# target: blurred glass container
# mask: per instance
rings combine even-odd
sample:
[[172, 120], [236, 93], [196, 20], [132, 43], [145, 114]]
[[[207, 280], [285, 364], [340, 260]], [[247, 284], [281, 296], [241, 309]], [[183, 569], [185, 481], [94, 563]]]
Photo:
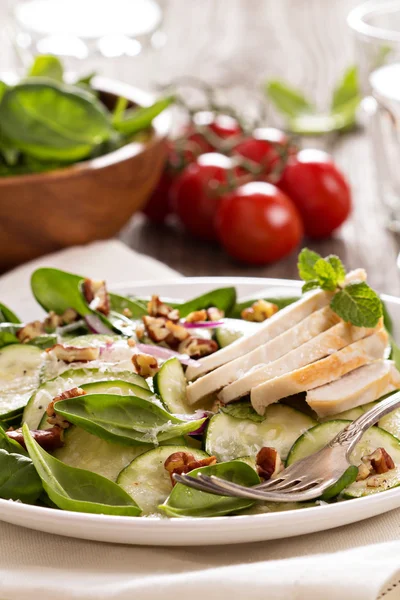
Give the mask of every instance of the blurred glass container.
[[349, 14], [348, 23], [355, 35], [361, 87], [365, 96], [362, 106], [368, 117], [368, 125], [378, 177], [378, 191], [383, 203], [388, 227], [393, 231], [400, 233], [400, 0], [374, 0], [357, 7]]
[[70, 68], [74, 68], [74, 61], [103, 57], [116, 58], [123, 56], [136, 56], [146, 47], [156, 47], [162, 45], [164, 35], [160, 30], [163, 14], [159, 4], [154, 0], [11, 0], [11, 18], [15, 43], [17, 49], [21, 55], [33, 56], [39, 53], [50, 53], [64, 58]]

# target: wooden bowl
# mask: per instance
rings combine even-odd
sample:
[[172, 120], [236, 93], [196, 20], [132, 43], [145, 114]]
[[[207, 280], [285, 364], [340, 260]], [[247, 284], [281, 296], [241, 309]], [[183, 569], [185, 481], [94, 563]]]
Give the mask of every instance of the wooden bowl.
[[[42, 255], [65, 247], [87, 243], [99, 239], [105, 239], [115, 235], [137, 210], [142, 207], [158, 182], [166, 157], [166, 138], [171, 118], [166, 110], [153, 121], [153, 134], [146, 143], [131, 143], [104, 156], [46, 173], [24, 175], [0, 178], [0, 270], [4, 271], [19, 264]], [[152, 96], [127, 84], [95, 76], [92, 83], [99, 92], [106, 101], [122, 95], [136, 105], [150, 105], [153, 101]]]

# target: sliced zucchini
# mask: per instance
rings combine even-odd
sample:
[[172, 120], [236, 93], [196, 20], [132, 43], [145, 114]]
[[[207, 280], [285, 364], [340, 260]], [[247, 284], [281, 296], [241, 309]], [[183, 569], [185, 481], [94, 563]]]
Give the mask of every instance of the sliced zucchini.
[[362, 481], [352, 483], [350, 486], [345, 489], [342, 495], [345, 498], [357, 498], [372, 495], [396, 487], [400, 485], [400, 465], [395, 468], [385, 473], [377, 475], [373, 475]]
[[260, 324], [238, 319], [224, 319], [224, 325], [215, 330], [215, 339], [220, 347], [221, 348], [226, 347], [241, 337], [254, 333], [260, 326]]
[[[325, 446], [337, 434], [346, 427], [346, 425], [352, 421], [341, 420], [330, 421], [317, 425], [306, 432], [294, 443], [291, 449], [286, 462], [286, 467], [291, 464], [316, 452]], [[370, 454], [379, 447], [383, 447], [390, 455], [396, 464], [400, 464], [400, 441], [388, 432], [378, 427], [371, 427], [363, 436], [351, 454], [350, 461], [353, 465], [359, 465], [363, 456]]]
[[400, 409], [397, 409], [382, 418], [378, 421], [378, 426], [387, 431], [393, 435], [400, 440]]
[[[122, 470], [117, 479], [117, 483], [136, 501], [142, 510], [144, 515], [149, 515], [158, 513], [158, 506], [164, 502], [169, 495], [172, 489], [172, 485], [169, 474], [164, 467], [165, 460], [172, 454], [176, 452], [186, 452], [189, 450], [184, 446], [160, 446], [141, 455], [134, 459], [126, 468]], [[205, 452], [191, 448], [190, 451], [196, 459], [200, 460], [208, 456]]]
[[57, 395], [64, 391], [83, 384], [106, 380], [121, 380], [130, 382], [142, 388], [149, 389], [145, 380], [137, 374], [125, 371], [115, 372], [105, 370], [89, 368], [83, 368], [79, 369], [71, 369], [63, 373], [59, 376], [41, 385], [31, 396], [23, 414], [23, 422], [27, 423], [31, 429], [36, 429], [42, 419], [43, 413], [51, 400]]
[[315, 420], [291, 407], [283, 405], [273, 404], [266, 409], [265, 418], [261, 423], [245, 419], [239, 419], [223, 413], [218, 414], [211, 418], [206, 434], [205, 447], [207, 453], [216, 456], [219, 461], [227, 461], [244, 456], [253, 456], [264, 446], [275, 447], [284, 461], [295, 440], [305, 431], [315, 425]]
[[174, 414], [193, 414], [196, 410], [186, 402], [186, 397], [187, 381], [180, 361], [176, 358], [171, 358], [164, 363], [154, 378], [154, 390], [160, 397], [164, 405], [168, 411]]
[[40, 380], [40, 374], [43, 361], [42, 350], [35, 346], [24, 344], [12, 344], [0, 349], [0, 419], [7, 419], [19, 412], [25, 407], [34, 389], [38, 387]]
[[364, 414], [364, 410], [360, 407], [356, 407], [329, 417], [324, 418], [320, 419], [322, 423], [323, 422], [335, 420], [350, 420], [352, 421]]

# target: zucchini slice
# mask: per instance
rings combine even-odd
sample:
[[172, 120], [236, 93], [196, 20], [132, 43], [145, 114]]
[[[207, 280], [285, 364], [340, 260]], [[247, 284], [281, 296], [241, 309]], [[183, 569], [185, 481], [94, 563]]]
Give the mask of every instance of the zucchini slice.
[[295, 409], [285, 405], [273, 404], [266, 409], [264, 421], [256, 422], [246, 419], [239, 419], [223, 413], [218, 414], [211, 418], [206, 434], [205, 447], [207, 453], [216, 456], [219, 461], [226, 461], [245, 456], [253, 456], [264, 446], [275, 447], [284, 461], [295, 440], [304, 432], [315, 425], [315, 420]]
[[260, 324], [238, 319], [228, 319], [224, 319], [224, 325], [215, 330], [215, 338], [220, 348], [226, 347], [241, 337], [252, 334], [259, 328]]
[[164, 405], [169, 412], [173, 414], [192, 414], [197, 411], [187, 403], [186, 398], [187, 381], [180, 361], [176, 358], [171, 358], [164, 363], [154, 378], [154, 390], [160, 397]]
[[353, 483], [345, 489], [342, 495], [345, 498], [357, 498], [372, 495], [396, 487], [400, 485], [400, 465], [395, 468], [385, 473], [377, 475], [373, 475], [365, 480]]
[[[351, 421], [341, 420], [330, 421], [317, 425], [306, 432], [294, 443], [287, 458], [286, 465], [287, 466], [320, 450]], [[379, 427], [374, 426], [367, 430], [351, 454], [350, 461], [353, 465], [359, 465], [363, 456], [370, 454], [379, 447], [383, 447], [390, 455], [396, 464], [400, 464], [400, 441], [392, 435]]]
[[123, 371], [111, 371], [93, 368], [82, 368], [80, 369], [71, 369], [63, 373], [59, 376], [41, 385], [31, 396], [23, 414], [23, 422], [27, 423], [30, 429], [37, 429], [46, 408], [51, 400], [57, 395], [64, 391], [83, 384], [106, 380], [110, 381], [115, 380], [121, 380], [132, 383], [142, 388], [149, 390], [147, 383], [143, 378], [133, 372]]
[[42, 350], [38, 347], [26, 344], [11, 344], [0, 349], [0, 419], [8, 419], [22, 410], [26, 405], [34, 389], [37, 388], [40, 382], [40, 377], [43, 360]]
[[158, 513], [158, 506], [162, 504], [167, 498], [171, 492], [172, 486], [169, 474], [164, 467], [165, 460], [172, 454], [176, 452], [189, 452], [194, 455], [195, 459], [200, 460], [208, 456], [205, 452], [191, 448], [190, 450], [184, 446], [160, 446], [141, 455], [134, 459], [126, 468], [122, 470], [117, 479], [117, 482], [138, 504], [142, 510], [142, 515], [149, 515]]

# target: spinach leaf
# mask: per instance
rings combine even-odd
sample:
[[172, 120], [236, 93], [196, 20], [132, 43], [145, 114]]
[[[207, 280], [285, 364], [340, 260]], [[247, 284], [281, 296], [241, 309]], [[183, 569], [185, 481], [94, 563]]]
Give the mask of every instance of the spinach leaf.
[[127, 297], [116, 294], [110, 293], [110, 299], [111, 309], [118, 313], [123, 314], [124, 309], [129, 309], [132, 314], [130, 318], [137, 319], [147, 314], [147, 306], [143, 307], [141, 303]]
[[185, 317], [191, 312], [212, 307], [216, 307], [225, 312], [225, 316], [229, 314], [236, 302], [236, 290], [233, 286], [224, 288], [216, 289], [184, 303], [169, 303], [170, 305], [179, 309], [180, 315], [181, 317]]
[[4, 449], [0, 449], [0, 497], [6, 499], [19, 500], [26, 503], [33, 503], [40, 495], [42, 491], [42, 486], [41, 481], [30, 458], [18, 453], [10, 453]]
[[149, 107], [142, 107], [129, 109], [123, 112], [119, 110], [114, 115], [113, 120], [113, 124], [116, 130], [126, 136], [130, 136], [149, 127], [155, 117], [156, 117], [174, 102], [174, 97], [167, 97], [159, 100]]
[[3, 428], [0, 425], [0, 449], [9, 452], [7, 453], [21, 454], [28, 457], [28, 454], [22, 446], [18, 442], [14, 440], [9, 438]]
[[93, 312], [89, 307], [81, 291], [81, 284], [84, 278], [80, 276], [60, 270], [52, 268], [39, 268], [31, 275], [31, 287], [33, 295], [40, 305], [47, 311], [53, 311], [60, 315], [68, 308], [74, 309], [79, 315], [84, 316], [91, 314]]
[[249, 400], [239, 400], [239, 401], [227, 404], [226, 406], [221, 406], [220, 410], [225, 413], [235, 418], [240, 419], [245, 419], [250, 420], [256, 422], [262, 422], [265, 418], [265, 416], [259, 415], [254, 409]]
[[42, 482], [44, 489], [51, 501], [61, 509], [80, 512], [115, 515], [137, 516], [141, 513], [140, 509], [134, 501], [122, 488], [112, 481], [92, 472], [68, 466], [44, 451], [31, 436], [28, 426], [24, 424], [23, 429], [25, 442], [32, 461]]
[[134, 445], [146, 443], [158, 443], [174, 437], [195, 431], [204, 423], [205, 418], [189, 421], [180, 419], [164, 410], [154, 403], [135, 396], [117, 396], [110, 394], [90, 394], [83, 396], [57, 402], [55, 406], [56, 412], [64, 417], [70, 422], [78, 425], [90, 433], [109, 441], [129, 445]]
[[95, 146], [110, 138], [112, 134], [112, 127], [109, 115], [103, 105], [90, 94], [81, 89], [75, 88], [52, 81], [34, 79], [19, 84], [5, 92], [0, 105], [0, 128], [18, 149], [39, 160], [74, 162], [87, 157]]
[[[173, 489], [169, 497], [164, 504], [160, 505], [159, 509], [165, 512], [168, 516], [175, 517], [208, 517], [219, 516], [242, 510], [251, 506], [256, 502], [253, 500], [221, 496], [199, 491], [178, 483]], [[213, 475], [229, 481], [250, 487], [259, 484], [260, 480], [254, 469], [247, 464], [238, 460], [227, 462], [197, 469], [190, 472], [190, 476], [196, 477], [199, 472], [208, 475]]]
[[37, 55], [31, 67], [28, 72], [28, 77], [45, 77], [59, 82], [63, 82], [63, 67], [61, 62], [56, 56], [52, 55]]
[[22, 322], [20, 320], [14, 312], [5, 305], [1, 303], [0, 304], [0, 323], [5, 322], [18, 324]]
[[[252, 306], [259, 298], [256, 298], [248, 300], [235, 304], [235, 305], [228, 317], [240, 319], [242, 311], [247, 308]], [[272, 303], [277, 305], [280, 310], [299, 300], [299, 297], [284, 297], [280, 298], [264, 298], [265, 301]]]
[[0, 323], [0, 348], [12, 344], [19, 344], [20, 342], [16, 335], [17, 332], [20, 326], [12, 323]]

